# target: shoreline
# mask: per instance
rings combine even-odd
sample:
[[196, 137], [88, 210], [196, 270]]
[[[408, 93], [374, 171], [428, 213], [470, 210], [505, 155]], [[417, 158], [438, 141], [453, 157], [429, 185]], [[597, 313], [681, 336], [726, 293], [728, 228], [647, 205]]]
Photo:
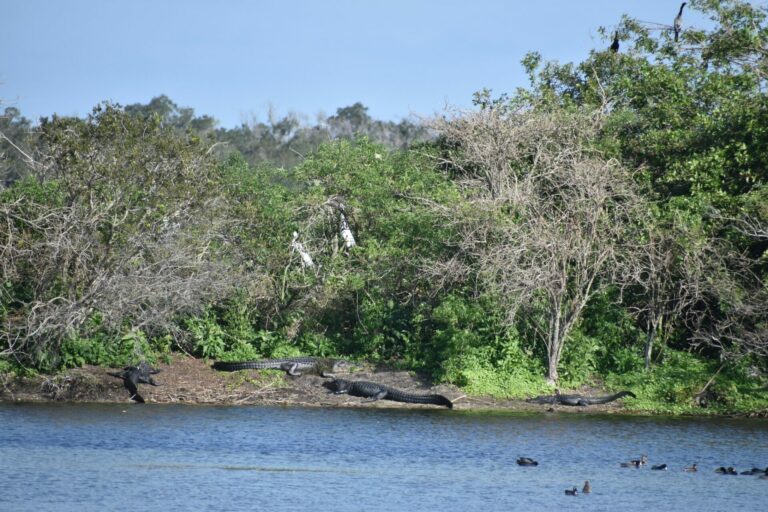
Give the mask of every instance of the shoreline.
[[[213, 370], [209, 361], [181, 355], [172, 357], [171, 363], [155, 365], [161, 372], [154, 376], [159, 386], [140, 384], [139, 391], [147, 403], [225, 406], [249, 405], [347, 408], [447, 409], [439, 406], [403, 403], [383, 400], [373, 402], [346, 395], [334, 395], [321, 385], [326, 380], [316, 375], [306, 374], [300, 377], [291, 377], [278, 370], [225, 372]], [[352, 375], [351, 379], [373, 381], [412, 393], [434, 393], [444, 395], [454, 403], [454, 410], [476, 412], [562, 413], [577, 414], [615, 414], [639, 416], [768, 418], [768, 411], [739, 414], [708, 413], [696, 414], [673, 414], [634, 410], [625, 406], [622, 400], [600, 405], [582, 407], [574, 406], [530, 404], [523, 399], [507, 399], [484, 396], [467, 396], [456, 386], [445, 384], [431, 386], [429, 382], [407, 371], [368, 368]], [[133, 404], [121, 380], [107, 373], [116, 369], [93, 366], [86, 366], [63, 371], [56, 375], [40, 375], [28, 378], [0, 374], [0, 403], [104, 403]], [[589, 390], [595, 394], [602, 394], [602, 390]]]

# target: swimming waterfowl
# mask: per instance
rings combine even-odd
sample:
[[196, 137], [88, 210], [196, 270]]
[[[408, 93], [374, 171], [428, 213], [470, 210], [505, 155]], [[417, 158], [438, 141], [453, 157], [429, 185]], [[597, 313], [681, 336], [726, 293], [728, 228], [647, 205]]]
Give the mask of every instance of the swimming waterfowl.
[[768, 468], [764, 469], [754, 467], [750, 470], [746, 470], [741, 472], [740, 474], [743, 475], [759, 475], [764, 473], [768, 474]]
[[666, 464], [662, 464], [658, 465], [655, 465], [650, 468], [653, 470], [666, 470], [668, 469], [668, 465]]
[[578, 495], [578, 491], [577, 487], [574, 486], [572, 489], [567, 489], [564, 491], [566, 495], [576, 496]]
[[588, 480], [586, 481], [585, 482], [582, 491], [582, 493], [586, 494], [587, 493], [591, 493], [592, 489], [590, 484]]
[[684, 469], [685, 472], [697, 472], [697, 465], [695, 462], [692, 466], [685, 468]]
[[738, 472], [732, 467], [720, 467], [715, 470], [715, 472], [719, 474], [732, 475], [738, 475]]
[[518, 465], [525, 466], [537, 466], [539, 462], [529, 457], [519, 457], [516, 461]]
[[633, 467], [638, 468], [646, 464], [648, 460], [646, 455], [640, 455], [642, 456], [638, 459], [633, 459], [628, 462], [624, 462], [620, 463], [621, 467]]

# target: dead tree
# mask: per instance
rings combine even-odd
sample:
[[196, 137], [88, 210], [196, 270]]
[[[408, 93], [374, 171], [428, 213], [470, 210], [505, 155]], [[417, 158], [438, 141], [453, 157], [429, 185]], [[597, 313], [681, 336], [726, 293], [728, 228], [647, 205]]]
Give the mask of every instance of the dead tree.
[[555, 383], [558, 378], [558, 367], [564, 344], [590, 298], [614, 282], [614, 275], [633, 263], [631, 244], [633, 221], [643, 203], [635, 188], [631, 172], [616, 161], [605, 158], [593, 148], [602, 125], [601, 113], [538, 112], [534, 108], [513, 112], [500, 109], [487, 109], [436, 122], [436, 127], [451, 145], [460, 148], [444, 161], [455, 170], [474, 211], [486, 213], [466, 218], [452, 218], [463, 234], [459, 250], [477, 265], [477, 271], [486, 285], [505, 301], [509, 322], [526, 322], [546, 346], [548, 355], [548, 380]]

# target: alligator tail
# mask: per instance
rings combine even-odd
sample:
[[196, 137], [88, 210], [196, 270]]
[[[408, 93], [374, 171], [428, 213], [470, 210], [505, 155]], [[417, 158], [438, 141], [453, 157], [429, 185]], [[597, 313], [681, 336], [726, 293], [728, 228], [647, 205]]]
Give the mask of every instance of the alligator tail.
[[627, 396], [634, 398], [637, 398], [635, 394], [630, 391], [622, 391], [615, 394], [603, 397], [599, 397], [590, 399], [589, 402], [592, 404], [605, 404], [624, 397]]
[[387, 397], [393, 400], [407, 403], [430, 404], [444, 406], [453, 409], [453, 403], [445, 396], [437, 394], [426, 394], [420, 395], [400, 392], [398, 393], [394, 393], [390, 392]]
[[265, 369], [263, 363], [255, 361], [227, 362], [218, 361], [213, 362], [213, 369], [221, 371], [236, 371], [250, 369]]

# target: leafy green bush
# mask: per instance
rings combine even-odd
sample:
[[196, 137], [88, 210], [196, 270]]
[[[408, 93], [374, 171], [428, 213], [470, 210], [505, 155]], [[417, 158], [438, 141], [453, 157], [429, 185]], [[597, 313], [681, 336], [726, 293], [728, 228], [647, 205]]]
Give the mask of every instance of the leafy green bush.
[[663, 362], [652, 367], [650, 371], [639, 371], [621, 374], [611, 374], [606, 379], [606, 385], [610, 388], [630, 389], [637, 395], [637, 399], [627, 399], [627, 403], [634, 409], [656, 412], [681, 413], [707, 413], [695, 401], [696, 395], [716, 372], [717, 368], [715, 364], [691, 353], [667, 349]]
[[90, 337], [69, 337], [62, 343], [60, 361], [49, 370], [59, 366], [67, 368], [80, 367], [87, 364], [114, 367], [122, 367], [135, 364], [137, 360], [146, 360], [152, 363], [156, 361], [158, 357], [170, 353], [170, 339], [165, 337], [150, 342], [143, 331], [130, 330], [123, 335], [115, 339], [105, 334], [100, 334]]
[[[454, 356], [445, 361], [443, 380], [457, 385], [469, 394], [478, 395], [487, 395], [499, 398], [522, 398], [551, 391], [544, 378], [543, 366], [531, 371], [530, 361], [523, 353], [495, 365], [489, 362], [489, 354], [493, 349], [489, 347], [479, 347], [460, 356]], [[528, 359], [528, 365], [513, 364], [512, 361], [524, 361]]]
[[188, 318], [186, 322], [186, 327], [192, 339], [192, 344], [196, 354], [208, 358], [217, 358], [223, 354], [227, 348], [224, 330], [219, 324], [213, 312], [208, 311], [205, 316]]

